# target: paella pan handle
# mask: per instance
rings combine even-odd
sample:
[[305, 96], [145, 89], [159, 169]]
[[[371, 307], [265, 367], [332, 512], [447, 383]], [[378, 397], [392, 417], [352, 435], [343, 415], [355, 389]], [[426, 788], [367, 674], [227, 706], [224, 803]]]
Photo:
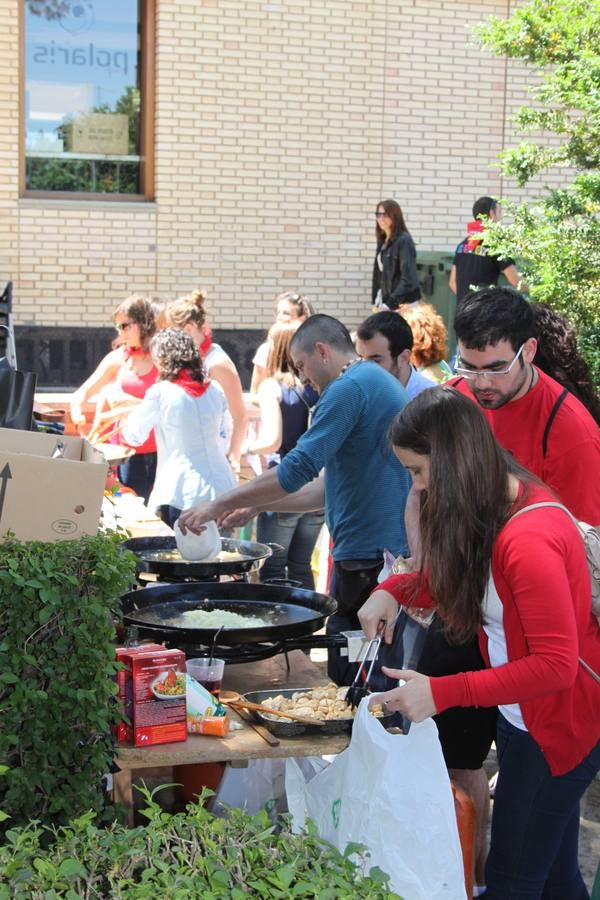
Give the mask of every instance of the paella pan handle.
[[266, 546], [267, 546], [271, 549], [273, 553], [278, 552], [284, 552], [285, 548], [281, 545], [277, 543], [273, 542], [265, 542]]

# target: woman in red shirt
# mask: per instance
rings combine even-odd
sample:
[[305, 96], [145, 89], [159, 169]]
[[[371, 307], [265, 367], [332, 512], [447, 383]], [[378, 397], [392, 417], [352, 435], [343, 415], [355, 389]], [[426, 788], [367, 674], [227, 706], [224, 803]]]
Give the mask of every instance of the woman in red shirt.
[[[76, 426], [85, 426], [86, 421], [82, 411], [82, 404], [92, 397], [96, 396], [96, 413], [90, 433], [91, 438], [111, 425], [134, 404], [143, 399], [148, 389], [156, 382], [158, 373], [150, 354], [150, 342], [156, 330], [155, 303], [151, 298], [133, 294], [120, 304], [113, 313], [113, 319], [117, 332], [112, 351], [106, 355], [92, 374], [73, 395], [71, 401], [71, 419]], [[135, 453], [118, 467], [119, 480], [147, 501], [152, 490], [156, 473], [156, 444], [153, 431], [144, 443], [135, 449]], [[112, 441], [120, 442], [119, 434], [114, 434]]]
[[435, 388], [418, 395], [394, 420], [390, 434], [396, 455], [411, 474], [415, 490], [421, 494], [422, 571], [412, 574], [391, 576], [378, 587], [358, 614], [366, 636], [373, 636], [385, 621], [385, 639], [390, 642], [397, 605], [436, 608], [449, 636], [458, 643], [477, 634], [488, 669], [432, 678], [410, 671], [384, 670], [407, 683], [380, 696], [389, 708], [417, 722], [452, 707], [499, 706], [497, 744], [499, 771], [493, 812], [491, 845], [486, 868], [487, 900], [532, 900], [544, 897], [578, 900], [589, 897], [576, 863], [580, 798], [600, 767], [600, 686], [589, 671], [600, 672], [600, 629], [591, 607], [590, 578], [581, 537], [565, 510], [540, 508], [511, 519], [517, 510], [534, 503], [555, 500], [552, 493], [499, 447], [479, 407], [452, 389]]

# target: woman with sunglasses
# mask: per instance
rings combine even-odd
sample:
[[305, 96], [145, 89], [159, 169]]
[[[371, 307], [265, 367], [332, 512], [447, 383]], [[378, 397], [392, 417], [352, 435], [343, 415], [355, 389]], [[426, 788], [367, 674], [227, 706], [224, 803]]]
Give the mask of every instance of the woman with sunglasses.
[[405, 682], [377, 699], [415, 722], [452, 708], [499, 707], [496, 743], [499, 767], [486, 872], [487, 900], [584, 900], [589, 897], [578, 868], [579, 801], [600, 768], [600, 687], [594, 674], [600, 672], [600, 626], [592, 612], [590, 579], [583, 542], [568, 512], [555, 506], [524, 510], [535, 503], [557, 502], [555, 496], [497, 443], [479, 407], [455, 390], [438, 386], [417, 396], [393, 421], [390, 434], [395, 455], [411, 474], [414, 490], [420, 494], [421, 571], [392, 576], [380, 584], [358, 614], [367, 637], [373, 637], [385, 622], [385, 640], [389, 642], [398, 605], [436, 609], [450, 640], [461, 643], [477, 635], [487, 668], [434, 677], [407, 670], [384, 669], [388, 676]]
[[406, 225], [402, 211], [398, 203], [392, 199], [379, 202], [375, 215], [376, 253], [373, 269], [372, 286], [372, 300], [375, 310], [382, 309], [397, 310], [400, 304], [418, 301], [421, 295], [416, 266], [416, 252], [415, 245]]
[[[156, 301], [151, 298], [133, 294], [120, 304], [113, 313], [113, 319], [118, 335], [113, 344], [113, 350], [105, 356], [94, 372], [71, 397], [71, 419], [78, 428], [86, 425], [81, 405], [91, 398], [97, 396], [96, 413], [90, 434], [93, 437], [110, 426], [119, 417], [120, 412], [140, 401], [155, 382], [158, 374], [150, 354], [150, 342], [156, 330], [155, 309]], [[145, 442], [136, 448], [135, 454], [119, 465], [118, 474], [120, 482], [133, 490], [147, 501], [153, 486], [156, 472], [156, 443], [152, 432]], [[119, 433], [113, 433], [111, 442], [119, 443]]]
[[253, 358], [253, 369], [250, 392], [256, 394], [261, 383], [268, 377], [267, 370], [268, 358], [273, 345], [272, 331], [280, 325], [291, 323], [298, 326], [315, 313], [311, 302], [303, 294], [287, 291], [278, 295], [276, 302], [276, 313], [275, 322], [269, 331], [267, 338], [258, 348]]

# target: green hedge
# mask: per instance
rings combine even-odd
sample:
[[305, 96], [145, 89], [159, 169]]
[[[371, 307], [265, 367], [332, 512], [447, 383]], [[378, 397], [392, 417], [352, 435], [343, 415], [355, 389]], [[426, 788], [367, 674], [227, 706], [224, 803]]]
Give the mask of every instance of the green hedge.
[[116, 718], [113, 607], [134, 576], [134, 556], [119, 549], [120, 539], [108, 534], [57, 543], [21, 542], [10, 538], [0, 544], [0, 760], [10, 770], [0, 781], [0, 809], [9, 814], [12, 825], [35, 819], [50, 823], [65, 822], [88, 809], [100, 810], [103, 803], [101, 776], [110, 771], [112, 760], [111, 724]]
[[[199, 803], [188, 806], [187, 812], [172, 816], [162, 811], [146, 791], [148, 825], [131, 829], [115, 824], [104, 830], [95, 826], [93, 813], [87, 813], [66, 827], [49, 832], [36, 824], [7, 832], [5, 846], [0, 847], [0, 900], [55, 898], [121, 898], [127, 900], [154, 900], [167, 897], [171, 900], [189, 898], [241, 900], [249, 896], [267, 900], [314, 897], [320, 900], [390, 900], [398, 896], [389, 890], [387, 877], [378, 868], [364, 875], [369, 863], [363, 848], [350, 846], [344, 855], [319, 839], [313, 826], [299, 836], [291, 833], [285, 820], [277, 834], [266, 811], [253, 816], [233, 808], [227, 818], [216, 818]], [[348, 858], [354, 852], [360, 857], [358, 866]]]

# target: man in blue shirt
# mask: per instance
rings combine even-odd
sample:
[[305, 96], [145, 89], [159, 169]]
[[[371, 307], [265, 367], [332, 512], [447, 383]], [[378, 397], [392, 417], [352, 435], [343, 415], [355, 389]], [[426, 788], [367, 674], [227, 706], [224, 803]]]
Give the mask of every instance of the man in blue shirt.
[[[260, 509], [277, 509], [281, 511], [305, 511], [325, 506], [326, 520], [333, 542], [334, 571], [331, 592], [338, 602], [338, 611], [328, 622], [328, 632], [359, 628], [356, 613], [374, 586], [383, 560], [383, 549], [388, 548], [394, 555], [407, 553], [404, 508], [409, 488], [408, 475], [391, 450], [387, 436], [390, 422], [407, 401], [407, 395], [398, 381], [376, 364], [359, 360], [347, 330], [341, 322], [327, 315], [315, 315], [306, 320], [298, 329], [291, 342], [290, 353], [300, 380], [313, 385], [320, 395], [309, 429], [277, 467], [209, 503], [204, 503], [182, 513], [179, 522], [183, 528], [198, 532], [204, 522], [213, 519], [222, 521], [230, 510], [252, 506], [252, 514]], [[330, 664], [330, 676], [342, 683], [347, 679], [340, 662], [336, 668]]]

